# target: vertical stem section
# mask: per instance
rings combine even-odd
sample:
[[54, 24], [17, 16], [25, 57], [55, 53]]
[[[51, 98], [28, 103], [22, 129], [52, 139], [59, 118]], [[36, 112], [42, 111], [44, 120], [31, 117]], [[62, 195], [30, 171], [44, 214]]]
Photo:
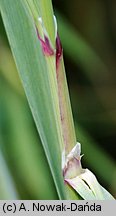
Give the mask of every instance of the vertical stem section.
[[72, 149], [75, 146], [76, 142], [76, 137], [75, 132], [73, 119], [71, 107], [69, 95], [67, 83], [65, 72], [63, 57], [60, 60], [60, 61], [57, 66], [57, 73], [58, 91], [59, 99], [60, 113], [61, 117], [62, 129], [63, 136], [65, 148], [65, 156], [69, 155], [68, 154]]
[[53, 72], [57, 72], [56, 71], [55, 56], [54, 55], [52, 56], [46, 56], [45, 58], [47, 63], [49, 75], [49, 79], [52, 95], [52, 96], [54, 103], [55, 111], [56, 119], [57, 129], [59, 133], [59, 139], [62, 141], [60, 142], [59, 142], [61, 153], [62, 154], [63, 149], [64, 151], [64, 145], [62, 133], [62, 127], [60, 114], [59, 99], [57, 84], [56, 73]]
[[[56, 116], [56, 120], [60, 136], [62, 141], [61, 140], [62, 145], [60, 147], [62, 152], [63, 152], [65, 148], [65, 156], [67, 156], [72, 149], [76, 143], [76, 137], [74, 128], [74, 124], [72, 114], [69, 95], [66, 77], [65, 75], [65, 71], [63, 59], [62, 47], [61, 45], [59, 36], [56, 37], [56, 27], [54, 21], [53, 13], [52, 2], [51, 0], [39, 0], [38, 7], [39, 7], [40, 15], [42, 19], [42, 25], [41, 27], [39, 26], [38, 17], [36, 17], [36, 24], [38, 28], [39, 33], [41, 36], [41, 31], [43, 31], [43, 35], [47, 33], [49, 37], [48, 39], [53, 50], [53, 55], [47, 56], [49, 55], [45, 55], [45, 57], [48, 69], [49, 74], [49, 78], [54, 104]], [[37, 0], [33, 1], [29, 0], [26, 0], [30, 6], [34, 14], [34, 11], [36, 7], [34, 9], [34, 5], [36, 5], [38, 1]], [[34, 16], [35, 18], [35, 13]]]
[[55, 39], [56, 41], [55, 34], [55, 28], [53, 16], [54, 15], [53, 11], [52, 2], [51, 0], [40, 0], [41, 12], [42, 19], [44, 24], [45, 28], [46, 29], [52, 43], [53, 47], [55, 47]]

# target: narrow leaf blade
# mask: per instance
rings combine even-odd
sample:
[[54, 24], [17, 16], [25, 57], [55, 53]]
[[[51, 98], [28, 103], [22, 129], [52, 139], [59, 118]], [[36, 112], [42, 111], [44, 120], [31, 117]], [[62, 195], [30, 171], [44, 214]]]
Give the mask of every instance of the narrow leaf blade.
[[25, 91], [35, 122], [41, 138], [42, 142], [52, 173], [56, 186], [58, 193], [60, 198], [65, 199], [63, 183], [63, 179], [61, 171], [61, 154], [59, 146], [60, 142], [61, 142], [60, 135], [56, 119], [56, 115], [52, 98], [52, 94], [50, 86], [49, 79], [47, 71], [47, 66], [41, 50], [41, 48], [37, 37], [35, 28], [34, 23], [30, 14], [26, 7], [26, 5], [22, 0], [17, 1], [11, 0], [0, 1], [1, 12], [8, 37], [15, 60], [18, 69]]

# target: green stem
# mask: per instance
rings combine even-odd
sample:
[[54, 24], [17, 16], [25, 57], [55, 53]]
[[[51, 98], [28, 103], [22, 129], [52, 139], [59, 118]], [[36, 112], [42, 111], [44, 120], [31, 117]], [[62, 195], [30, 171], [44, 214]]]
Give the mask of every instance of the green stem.
[[62, 57], [59, 63], [59, 65], [57, 69], [57, 76], [58, 90], [59, 100], [60, 112], [61, 118], [62, 130], [64, 142], [65, 150], [65, 156], [69, 154], [69, 153], [76, 144], [76, 137], [75, 132], [73, 119], [71, 107], [69, 94], [66, 77], [65, 72], [63, 57]]

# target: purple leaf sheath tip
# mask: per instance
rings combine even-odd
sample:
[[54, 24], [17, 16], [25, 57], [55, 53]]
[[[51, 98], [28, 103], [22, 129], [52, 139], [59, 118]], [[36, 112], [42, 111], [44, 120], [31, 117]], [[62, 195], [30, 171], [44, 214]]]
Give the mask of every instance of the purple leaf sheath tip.
[[51, 46], [49, 40], [49, 39], [45, 34], [44, 36], [44, 40], [41, 38], [37, 28], [36, 27], [37, 33], [37, 34], [39, 41], [40, 41], [43, 52], [44, 55], [46, 56], [50, 56], [55, 55], [56, 57], [56, 68], [58, 68], [59, 63], [62, 56], [63, 51], [59, 35], [57, 33], [56, 42], [56, 54], [55, 52]]
[[39, 40], [41, 44], [42, 49], [44, 54], [45, 55], [49, 56], [54, 55], [54, 50], [51, 48], [48, 37], [46, 36], [44, 36], [44, 41], [40, 36], [37, 28], [37, 35]]
[[63, 51], [60, 39], [59, 35], [57, 33], [56, 42], [56, 68], [57, 68], [60, 60], [62, 56]]

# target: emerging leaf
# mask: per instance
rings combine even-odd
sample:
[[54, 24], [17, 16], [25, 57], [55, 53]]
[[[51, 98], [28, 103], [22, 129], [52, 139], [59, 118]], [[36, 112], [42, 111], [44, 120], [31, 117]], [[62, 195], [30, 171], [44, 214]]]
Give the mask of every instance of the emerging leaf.
[[95, 176], [90, 170], [86, 169], [82, 169], [81, 164], [80, 148], [80, 144], [78, 142], [76, 145], [69, 154], [66, 159], [64, 170], [64, 178], [65, 182], [67, 182], [80, 196], [86, 200], [110, 200], [114, 199], [112, 195], [108, 192], [100, 185]]

